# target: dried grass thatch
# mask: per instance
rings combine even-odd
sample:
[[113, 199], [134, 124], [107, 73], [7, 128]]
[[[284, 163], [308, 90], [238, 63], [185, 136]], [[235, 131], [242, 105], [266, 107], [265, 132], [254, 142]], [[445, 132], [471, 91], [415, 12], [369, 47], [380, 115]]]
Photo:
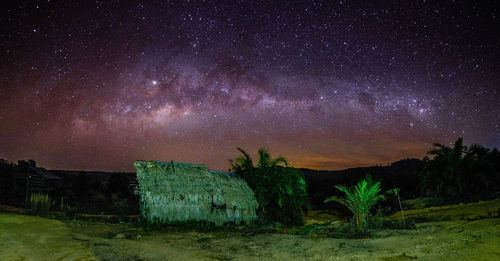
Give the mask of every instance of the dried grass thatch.
[[256, 218], [256, 210], [258, 206], [254, 193], [244, 180], [230, 173], [210, 171], [203, 165], [154, 161], [137, 161], [133, 164], [137, 170], [137, 176], [140, 190], [142, 207], [141, 214], [151, 223], [170, 223], [196, 220], [213, 222], [217, 225], [221, 225], [226, 222], [234, 222], [238, 224], [243, 221], [247, 223]]

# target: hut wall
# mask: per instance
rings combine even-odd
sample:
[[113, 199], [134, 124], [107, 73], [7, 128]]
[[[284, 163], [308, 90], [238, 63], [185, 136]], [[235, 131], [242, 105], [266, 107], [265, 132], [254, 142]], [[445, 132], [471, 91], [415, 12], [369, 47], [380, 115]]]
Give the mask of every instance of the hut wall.
[[[29, 177], [27, 187], [30, 192], [48, 192], [51, 188], [51, 187], [44, 178], [37, 174], [30, 174], [30, 179]], [[24, 173], [21, 173], [17, 175], [18, 185], [21, 187], [26, 188], [26, 179], [28, 178], [28, 174]]]
[[134, 164], [137, 170], [137, 178], [139, 185], [139, 192], [141, 196], [141, 213], [148, 221], [156, 223], [169, 223], [196, 220], [204, 220], [220, 225], [226, 222], [249, 222], [255, 219], [258, 205], [253, 192], [244, 180], [237, 177], [218, 173], [212, 173], [203, 165], [150, 161], [136, 161]]

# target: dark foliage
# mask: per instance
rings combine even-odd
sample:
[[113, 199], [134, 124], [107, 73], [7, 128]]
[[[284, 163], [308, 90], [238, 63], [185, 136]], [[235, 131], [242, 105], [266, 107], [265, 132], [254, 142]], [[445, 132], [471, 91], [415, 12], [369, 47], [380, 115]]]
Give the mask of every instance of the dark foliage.
[[463, 139], [459, 137], [452, 147], [448, 147], [438, 143], [434, 144], [434, 148], [427, 153], [431, 158], [426, 157], [424, 160], [425, 164], [423, 169], [420, 174], [420, 188], [425, 195], [438, 196], [445, 198], [457, 200], [465, 200], [469, 201], [481, 199], [487, 199], [495, 197], [499, 195], [500, 178], [500, 152], [496, 149], [491, 150], [478, 145], [472, 145], [469, 147], [463, 146]]
[[10, 202], [14, 202], [18, 201], [20, 202], [24, 201], [21, 198], [23, 194], [22, 189], [17, 186], [16, 177], [17, 170], [15, 164], [2, 159], [0, 159], [0, 204], [13, 204]]
[[[279, 222], [287, 226], [303, 224], [301, 212], [308, 207], [308, 200], [306, 190], [306, 184], [302, 174], [297, 169], [286, 167], [287, 162], [283, 157], [271, 158], [270, 154], [264, 149], [259, 150], [259, 162], [254, 166], [251, 158], [243, 149], [237, 148], [244, 156], [230, 161], [233, 171], [244, 179], [253, 190], [259, 204], [258, 213], [260, 219], [266, 222]], [[278, 165], [280, 164], [286, 165], [285, 167]]]
[[107, 192], [110, 193], [119, 194], [125, 197], [128, 197], [132, 195], [132, 192], [129, 186], [129, 181], [127, 177], [124, 173], [112, 173], [108, 180], [107, 185]]
[[77, 179], [74, 180], [72, 185], [72, 189], [74, 192], [76, 194], [81, 197], [86, 197], [90, 190], [88, 177], [87, 179], [86, 174], [86, 173], [82, 171], [82, 172], [79, 173]]
[[[421, 195], [418, 185], [419, 184], [418, 175], [424, 165], [423, 161], [416, 159], [406, 159], [396, 162], [388, 166], [379, 166], [352, 168], [344, 170], [332, 171], [328, 171], [304, 169], [299, 169], [304, 175], [307, 182], [308, 190], [311, 199], [311, 203], [320, 208], [328, 207], [323, 202], [325, 198], [332, 196], [343, 196], [339, 191], [332, 191], [332, 187], [339, 185], [351, 186], [355, 185], [358, 181], [363, 179], [368, 172], [374, 181], [381, 182], [381, 189], [384, 191], [397, 187], [401, 191], [400, 195], [402, 199], [416, 198]], [[397, 202], [387, 201], [382, 203], [384, 207], [390, 208], [394, 211], [398, 210]]]
[[24, 160], [19, 160], [17, 166], [18, 170], [21, 172], [28, 172], [28, 169], [31, 167], [36, 168], [36, 161], [35, 161], [31, 159], [26, 161]]
[[[54, 205], [58, 211], [68, 212], [71, 217], [77, 212], [95, 214], [137, 214], [139, 211], [139, 200], [138, 196], [134, 194], [134, 188], [129, 186], [129, 180], [134, 179], [136, 173], [114, 173], [90, 171], [76, 171], [50, 170], [51, 173], [62, 178], [50, 186], [50, 190], [41, 192], [50, 196]], [[26, 187], [26, 178], [20, 174], [29, 172], [29, 167], [36, 167], [36, 162], [33, 160], [21, 160], [16, 164], [0, 159], [0, 204], [4, 204], [19, 207], [26, 207], [26, 201], [29, 201], [31, 190], [27, 199]]]

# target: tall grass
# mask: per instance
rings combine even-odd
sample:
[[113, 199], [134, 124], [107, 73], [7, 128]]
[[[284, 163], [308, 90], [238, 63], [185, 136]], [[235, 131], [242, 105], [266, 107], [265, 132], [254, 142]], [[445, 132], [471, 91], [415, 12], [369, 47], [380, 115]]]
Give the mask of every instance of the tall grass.
[[52, 205], [52, 200], [49, 196], [48, 194], [40, 193], [32, 193], [30, 196], [30, 208], [32, 213], [37, 215], [47, 213], [45, 212], [49, 211]]

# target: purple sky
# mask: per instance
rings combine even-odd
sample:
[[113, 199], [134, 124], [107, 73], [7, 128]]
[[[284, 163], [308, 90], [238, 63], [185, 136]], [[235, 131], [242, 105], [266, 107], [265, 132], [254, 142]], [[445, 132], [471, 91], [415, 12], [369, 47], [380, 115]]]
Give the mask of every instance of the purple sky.
[[139, 159], [202, 163], [213, 169], [228, 170], [228, 159], [238, 156], [237, 145], [254, 155], [258, 147], [267, 147], [272, 154], [287, 157], [293, 166], [320, 169], [337, 169], [387, 163], [408, 157], [422, 158], [434, 142], [449, 143], [462, 136], [466, 144], [477, 143], [490, 147], [500, 147], [500, 55], [499, 6], [481, 1], [399, 1], [357, 4], [351, 1], [257, 2], [218, 1], [173, 3], [165, 1], [76, 1], [33, 1], [28, 4], [13, 3], [0, 11], [0, 157], [12, 161], [31, 158], [47, 168], [128, 171], [133, 170], [133, 161]]

